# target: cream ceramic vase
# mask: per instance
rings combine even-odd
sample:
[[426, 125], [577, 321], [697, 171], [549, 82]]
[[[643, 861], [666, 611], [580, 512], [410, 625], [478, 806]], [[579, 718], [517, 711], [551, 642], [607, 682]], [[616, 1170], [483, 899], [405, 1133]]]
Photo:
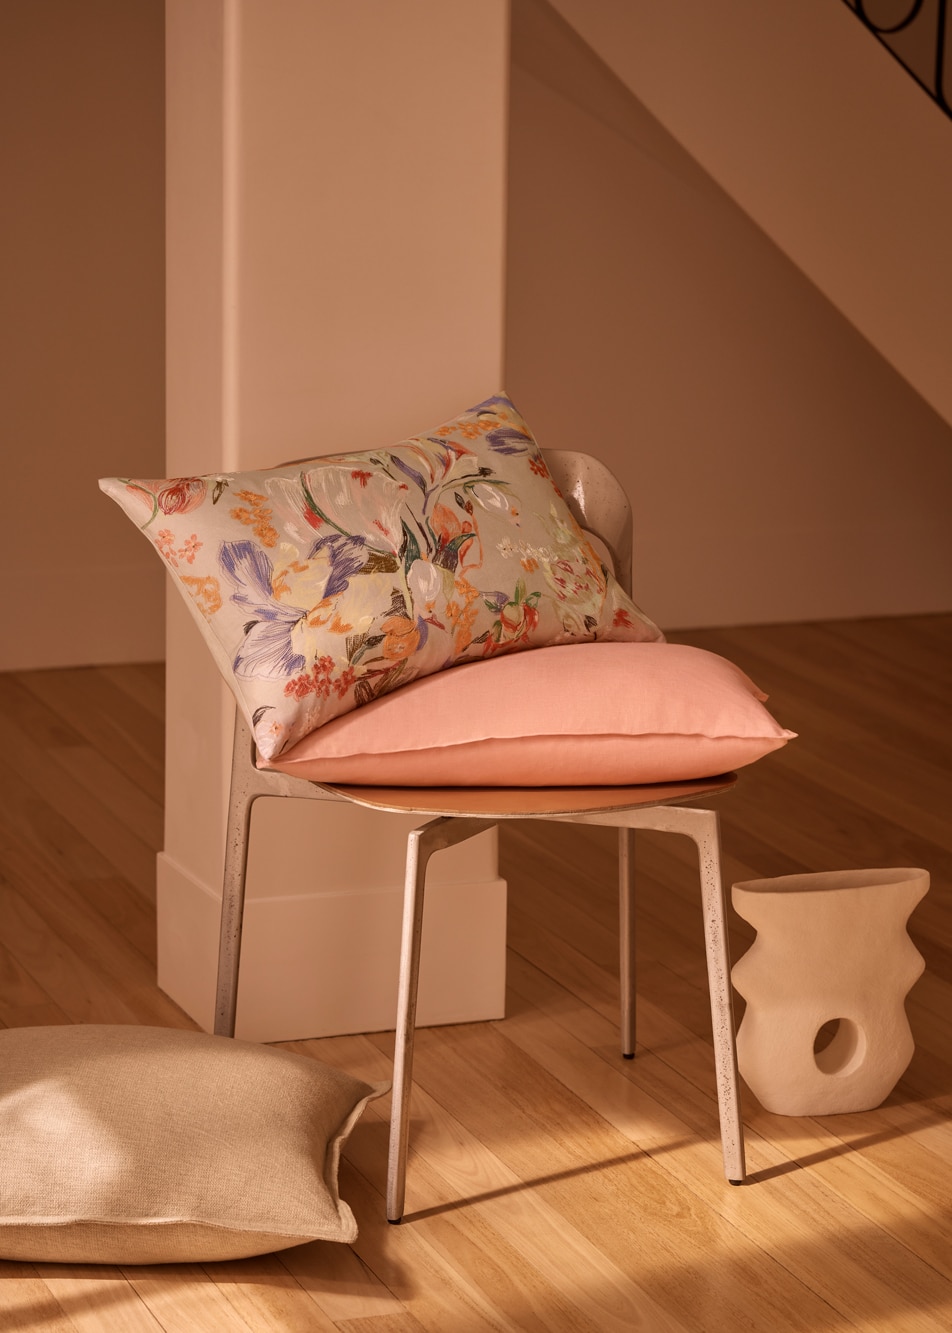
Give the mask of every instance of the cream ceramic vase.
[[[739, 1071], [766, 1111], [800, 1116], [869, 1110], [886, 1099], [911, 1060], [915, 1046], [904, 1008], [905, 996], [924, 968], [924, 961], [907, 934], [906, 921], [929, 887], [929, 873], [920, 869], [882, 869], [801, 874], [734, 884], [732, 896], [735, 910], [758, 930], [754, 943], [733, 969], [732, 980], [748, 1004], [736, 1037]], [[836, 1024], [830, 1043], [822, 1045], [821, 1028], [826, 1036]]]

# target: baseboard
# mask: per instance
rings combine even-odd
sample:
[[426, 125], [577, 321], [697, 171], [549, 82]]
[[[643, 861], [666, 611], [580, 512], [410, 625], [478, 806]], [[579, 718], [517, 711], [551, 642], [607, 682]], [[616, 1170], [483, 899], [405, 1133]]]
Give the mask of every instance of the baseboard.
[[[326, 888], [318, 894], [299, 894], [249, 900], [246, 906], [236, 1035], [244, 1039], [267, 1042], [393, 1029], [400, 943], [401, 889], [390, 887]], [[499, 878], [470, 883], [441, 882], [434, 875], [428, 885], [417, 1023], [422, 1026], [501, 1018], [504, 1012], [505, 972], [506, 882]], [[206, 1030], [212, 1029], [218, 940], [219, 896], [162, 852], [158, 858], [158, 978], [160, 987]]]

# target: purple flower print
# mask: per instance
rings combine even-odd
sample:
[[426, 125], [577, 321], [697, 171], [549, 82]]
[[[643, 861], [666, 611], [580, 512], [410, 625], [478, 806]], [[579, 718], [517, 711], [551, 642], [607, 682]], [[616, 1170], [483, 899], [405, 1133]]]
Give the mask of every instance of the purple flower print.
[[219, 554], [219, 563], [223, 574], [236, 588], [230, 599], [240, 607], [247, 608], [251, 615], [244, 627], [245, 637], [232, 663], [236, 676], [276, 679], [290, 676], [304, 668], [305, 658], [291, 649], [291, 633], [307, 613], [304, 608], [282, 605], [272, 594], [273, 567], [267, 554], [248, 540], [223, 544]]

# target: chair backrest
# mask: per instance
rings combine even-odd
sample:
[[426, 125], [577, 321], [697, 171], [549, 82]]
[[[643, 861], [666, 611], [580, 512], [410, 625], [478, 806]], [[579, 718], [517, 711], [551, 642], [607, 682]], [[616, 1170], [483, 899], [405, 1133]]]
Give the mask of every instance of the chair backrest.
[[576, 520], [587, 531], [599, 539], [607, 549], [613, 564], [615, 577], [627, 593], [632, 594], [632, 511], [627, 497], [620, 483], [607, 466], [594, 457], [580, 452], [544, 449], [543, 454], [552, 477]]

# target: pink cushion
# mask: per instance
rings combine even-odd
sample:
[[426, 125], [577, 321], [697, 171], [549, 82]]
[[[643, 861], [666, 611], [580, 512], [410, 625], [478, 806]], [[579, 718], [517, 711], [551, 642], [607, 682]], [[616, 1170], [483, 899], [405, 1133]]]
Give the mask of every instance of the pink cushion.
[[396, 786], [530, 786], [623, 785], [664, 782], [712, 776], [741, 767], [784, 745], [795, 734], [780, 727], [763, 706], [764, 695], [734, 664], [705, 650], [664, 643], [596, 643], [559, 646], [458, 667], [410, 684], [312, 732], [274, 762], [259, 760], [259, 766], [316, 781]]

